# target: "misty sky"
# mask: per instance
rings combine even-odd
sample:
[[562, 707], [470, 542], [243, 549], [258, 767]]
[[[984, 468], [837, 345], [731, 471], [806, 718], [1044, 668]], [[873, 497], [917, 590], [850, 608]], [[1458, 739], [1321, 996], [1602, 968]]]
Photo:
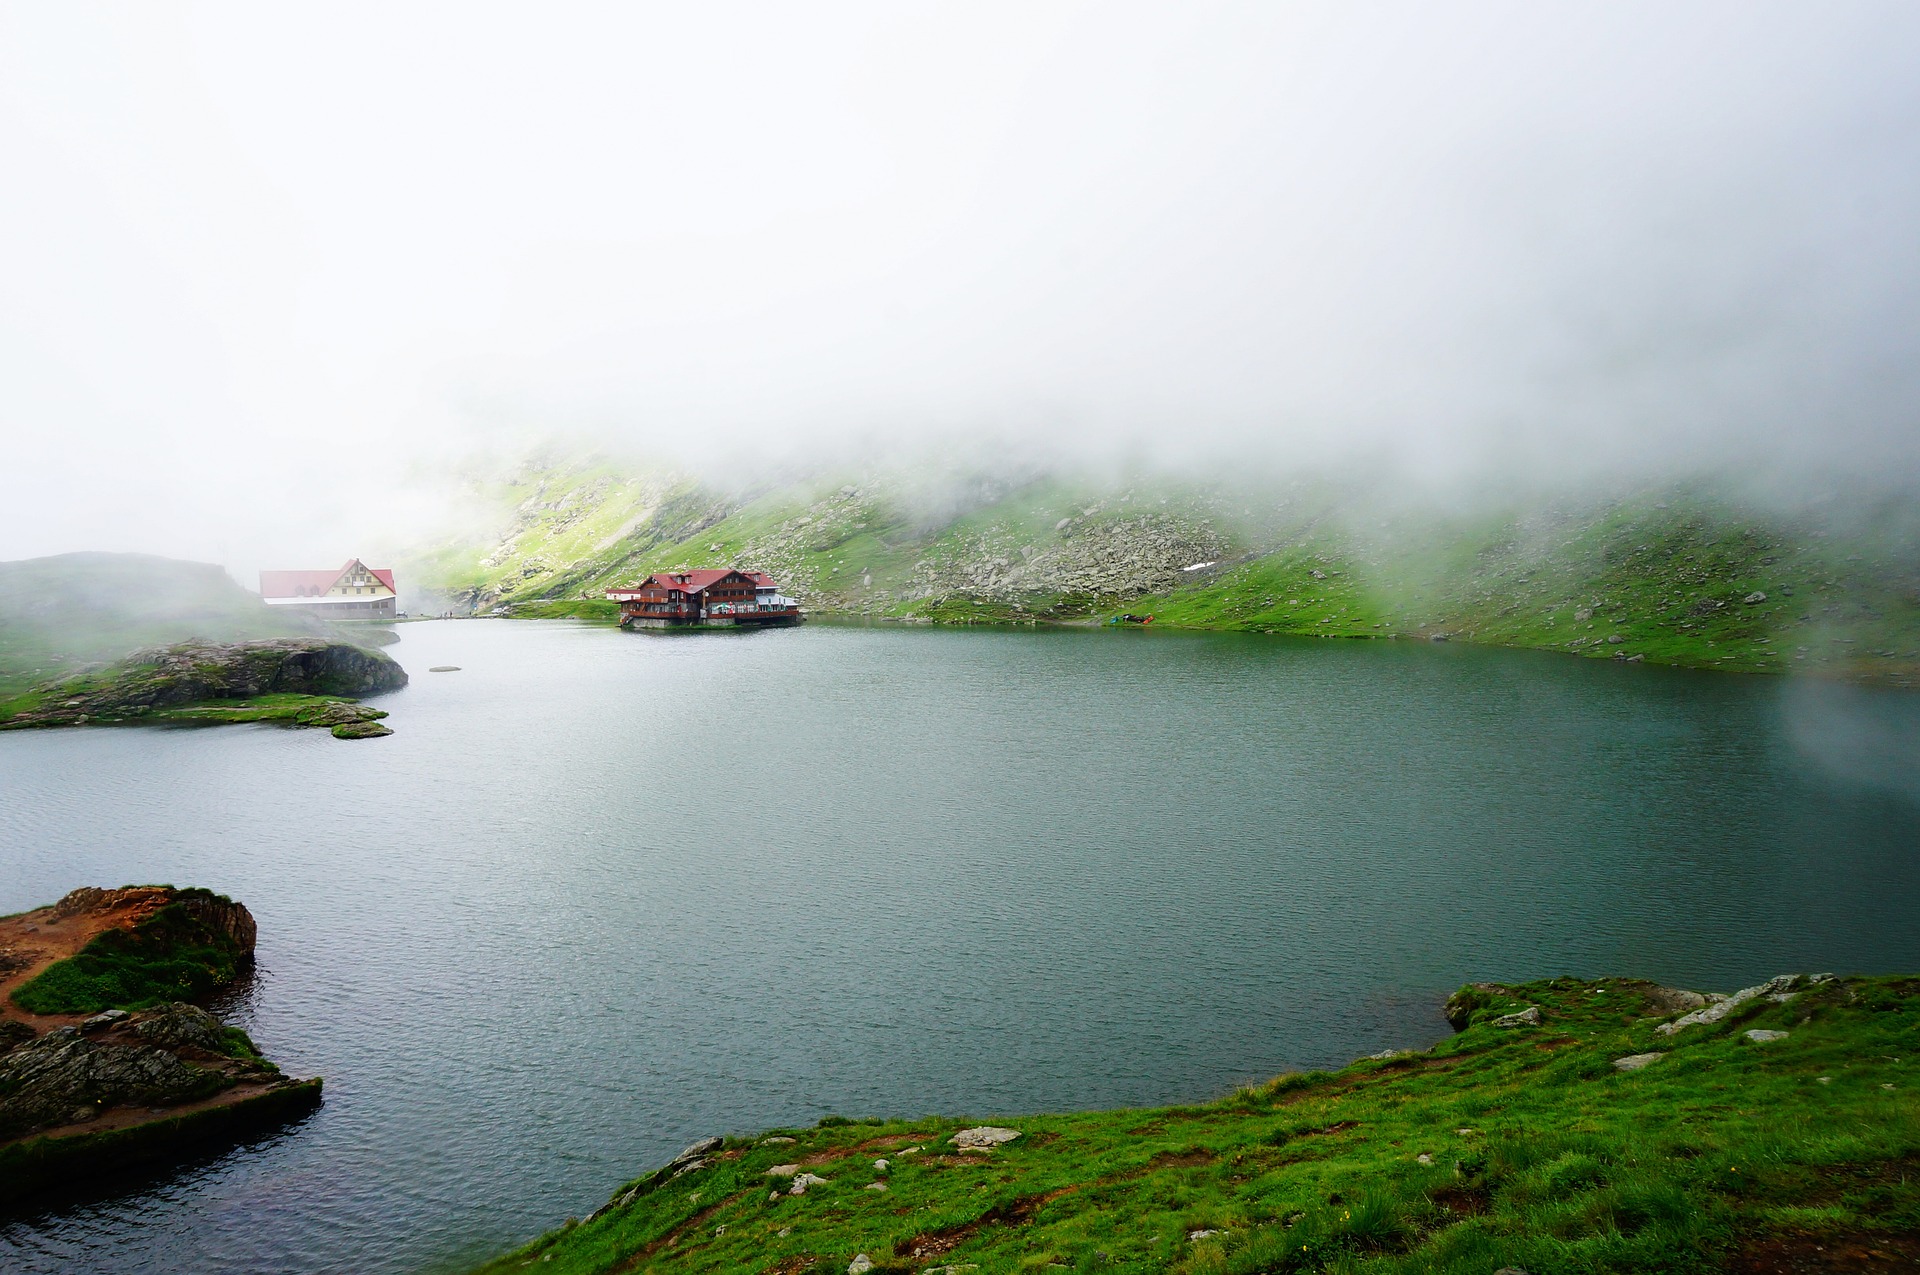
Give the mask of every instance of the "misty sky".
[[637, 453], [704, 462], [971, 439], [1109, 460], [1280, 466], [1363, 460], [1419, 473], [1611, 474], [1757, 462], [1912, 477], [1920, 464], [1920, 5], [1886, 4], [618, 4], [95, 4], [45, 0], [0, 6], [0, 559], [81, 548], [140, 549], [249, 565], [322, 565], [354, 553], [417, 465], [541, 432], [606, 439]]

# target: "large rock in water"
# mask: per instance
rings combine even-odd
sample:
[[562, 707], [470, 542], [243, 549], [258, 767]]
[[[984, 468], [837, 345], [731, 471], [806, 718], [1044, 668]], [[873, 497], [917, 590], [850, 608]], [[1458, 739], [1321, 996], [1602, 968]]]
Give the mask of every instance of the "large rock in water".
[[121, 689], [128, 702], [168, 705], [281, 693], [354, 696], [394, 690], [407, 684], [407, 673], [382, 651], [321, 639], [278, 639], [222, 645], [187, 643], [137, 654], [124, 662]]

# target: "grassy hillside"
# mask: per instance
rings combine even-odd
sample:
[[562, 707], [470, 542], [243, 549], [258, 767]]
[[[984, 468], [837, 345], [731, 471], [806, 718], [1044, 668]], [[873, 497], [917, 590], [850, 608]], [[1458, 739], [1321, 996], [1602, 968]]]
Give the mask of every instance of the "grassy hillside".
[[1907, 505], [1773, 512], [1703, 490], [1676, 488], [1615, 500], [1581, 499], [1457, 513], [1399, 506], [1384, 514], [1358, 492], [1319, 482], [1248, 491], [1160, 482], [1098, 485], [1045, 479], [956, 482], [933, 492], [898, 475], [802, 484], [728, 497], [681, 478], [621, 479], [617, 467], [599, 461], [528, 469], [491, 495], [513, 503], [488, 545], [438, 548], [422, 569], [466, 554], [470, 565], [437, 577], [479, 611], [504, 602], [517, 614], [603, 616], [580, 602], [658, 569], [731, 563], [768, 571], [816, 610], [942, 622], [1091, 621], [1120, 610], [1151, 613], [1164, 625], [1344, 636], [1428, 636], [1750, 672], [1798, 669], [1920, 686], [1920, 520]]
[[[735, 1139], [619, 1188], [608, 1207], [484, 1268], [488, 1272], [734, 1271], [839, 1274], [866, 1261], [881, 1272], [1163, 1271], [1205, 1275], [1305, 1272], [1486, 1275], [1506, 1266], [1545, 1272], [1909, 1270], [1920, 1261], [1920, 1100], [1911, 1075], [1920, 1045], [1920, 979], [1799, 980], [1792, 992], [1754, 996], [1717, 1022], [1658, 1032], [1686, 1007], [1648, 983], [1559, 979], [1517, 987], [1464, 989], [1449, 1008], [1470, 1016], [1464, 1032], [1427, 1051], [1361, 1060], [1338, 1072], [1293, 1075], [1198, 1106], [1000, 1119], [1020, 1136], [987, 1152], [955, 1147], [961, 1120], [823, 1121], [820, 1127]], [[1538, 1006], [1538, 1025], [1498, 1026], [1497, 1018]], [[1641, 1070], [1620, 1070], [1615, 1060], [1650, 1054]], [[823, 1179], [794, 1194], [797, 1171]]]
[[216, 566], [134, 554], [78, 553], [0, 563], [0, 696], [90, 665], [118, 660], [135, 651], [198, 638], [218, 642], [289, 636], [311, 636], [326, 627], [305, 617], [274, 611]]
[[1337, 531], [1312, 531], [1249, 561], [1224, 566], [1193, 585], [1134, 604], [1168, 624], [1346, 636], [1440, 635], [1483, 643], [1556, 649], [1584, 655], [1759, 673], [1803, 669], [1900, 685], [1920, 685], [1920, 559], [1905, 536], [1835, 533], [1816, 519], [1765, 519], [1716, 499], [1672, 494], [1506, 520], [1440, 523], [1416, 538], [1400, 527], [1393, 541]]

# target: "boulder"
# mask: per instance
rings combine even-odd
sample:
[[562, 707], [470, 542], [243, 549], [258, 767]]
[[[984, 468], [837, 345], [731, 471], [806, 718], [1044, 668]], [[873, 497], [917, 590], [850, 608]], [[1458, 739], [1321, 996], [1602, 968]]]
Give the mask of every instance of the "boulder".
[[811, 1186], [827, 1184], [829, 1180], [809, 1172], [801, 1172], [794, 1177], [787, 1193], [792, 1196], [803, 1196]]
[[1709, 1003], [1706, 996], [1698, 992], [1661, 986], [1654, 986], [1644, 991], [1644, 998], [1649, 1009], [1656, 1014], [1664, 1015], [1684, 1013], [1703, 1008]]
[[129, 1012], [115, 1008], [106, 1010], [85, 1019], [80, 1025], [82, 1033], [90, 1033], [110, 1029], [130, 1017]]
[[293, 718], [295, 725], [303, 727], [330, 728], [361, 722], [375, 721], [387, 716], [386, 712], [369, 706], [352, 703], [338, 702], [308, 706], [299, 710]]
[[784, 1177], [791, 1178], [799, 1172], [800, 1168], [799, 1164], [784, 1164], [773, 1166], [766, 1171], [767, 1176]]
[[1506, 992], [1505, 986], [1493, 983], [1478, 982], [1467, 984], [1453, 993], [1445, 1004], [1443, 1012], [1450, 1026], [1457, 1032], [1465, 1030], [1471, 1021], [1473, 1014], [1491, 1004], [1494, 998]]
[[1755, 1044], [1764, 1044], [1786, 1039], [1789, 1035], [1787, 1031], [1762, 1029], [1751, 1029], [1744, 1033], [1745, 1039]]
[[215, 1016], [191, 1004], [176, 1002], [141, 1014], [133, 1024], [132, 1030], [143, 1042], [165, 1048], [193, 1047], [214, 1052], [223, 1052], [225, 1027]]
[[874, 1264], [867, 1254], [863, 1253], [857, 1255], [850, 1263], [847, 1269], [849, 1275], [865, 1275], [873, 1269]]
[[11, 1019], [0, 1019], [0, 1057], [3, 1057], [22, 1045], [35, 1039], [36, 1033], [32, 1027], [20, 1021]]
[[391, 729], [375, 721], [357, 721], [334, 726], [330, 732], [336, 739], [362, 739], [389, 736], [394, 733]]
[[1541, 1025], [1543, 1019], [1542, 1012], [1537, 1005], [1531, 1005], [1522, 1010], [1495, 1018], [1492, 1025], [1498, 1028], [1508, 1028], [1535, 1027]]
[[1668, 1023], [1661, 1024], [1654, 1029], [1662, 1035], [1672, 1035], [1690, 1026], [1711, 1024], [1720, 1021], [1746, 1002], [1762, 996], [1789, 996], [1799, 981], [1799, 975], [1788, 974], [1774, 977], [1765, 983], [1744, 989]]
[[963, 1150], [976, 1149], [990, 1149], [1012, 1141], [1021, 1136], [1019, 1131], [1003, 1127], [979, 1126], [959, 1131], [949, 1139], [950, 1143]]
[[1626, 1056], [1614, 1060], [1612, 1064], [1617, 1071], [1630, 1072], [1643, 1069], [1666, 1055], [1662, 1052], [1655, 1051]]

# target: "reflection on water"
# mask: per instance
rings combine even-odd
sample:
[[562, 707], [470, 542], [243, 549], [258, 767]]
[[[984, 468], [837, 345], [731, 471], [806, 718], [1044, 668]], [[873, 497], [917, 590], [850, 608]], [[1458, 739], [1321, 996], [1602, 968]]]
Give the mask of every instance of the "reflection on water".
[[390, 1271], [455, 1268], [601, 1203], [613, 1186], [700, 1135], [853, 1114], [1001, 1113], [1206, 1097], [1249, 1079], [1439, 1037], [1438, 999], [1463, 980], [1604, 972], [1728, 989], [1786, 969], [1920, 969], [1920, 809], [1911, 783], [1920, 698], [1460, 648], [1165, 633], [906, 631], [819, 626], [719, 640], [663, 640], [559, 623], [449, 622], [405, 626], [394, 653], [416, 680], [386, 700], [397, 735], [363, 743], [266, 727], [0, 735], [0, 911], [31, 907], [82, 883], [203, 883], [245, 900], [260, 921], [260, 973], [230, 1009], [288, 1070], [327, 1076], [327, 1105], [297, 1127], [105, 1199], [0, 1223], [0, 1267], [30, 1271]]

